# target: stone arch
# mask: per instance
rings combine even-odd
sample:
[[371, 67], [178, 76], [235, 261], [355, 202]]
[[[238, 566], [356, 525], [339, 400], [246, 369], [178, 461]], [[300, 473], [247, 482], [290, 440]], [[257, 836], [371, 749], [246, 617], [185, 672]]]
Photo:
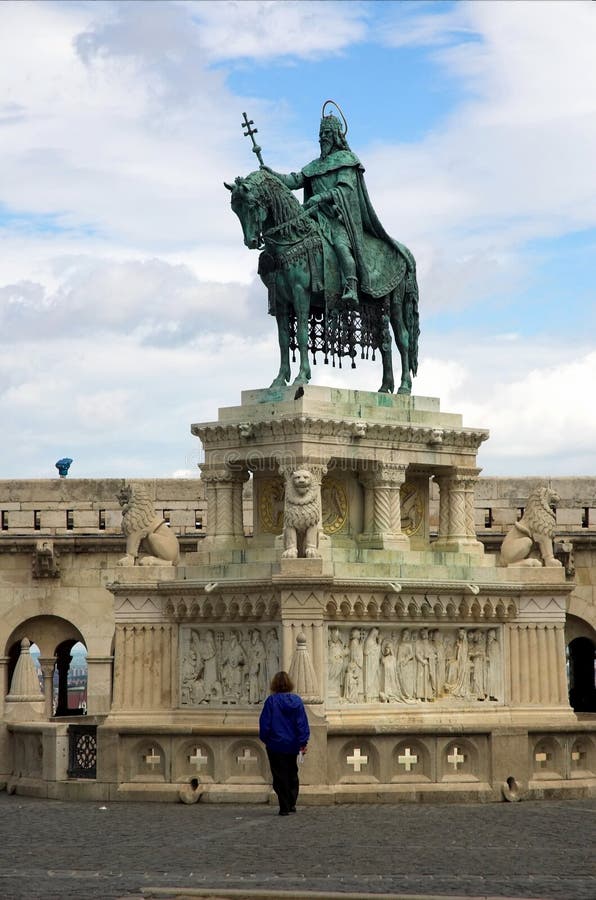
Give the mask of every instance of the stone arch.
[[[77, 603], [71, 594], [52, 596], [50, 612], [40, 611], [40, 600], [33, 598], [29, 598], [8, 610], [0, 622], [0, 646], [6, 650], [14, 641], [26, 635], [22, 629], [28, 622], [40, 619], [49, 619], [66, 622], [71, 631], [62, 631], [63, 639], [76, 634], [78, 638], [87, 648], [89, 655], [97, 657], [109, 656], [114, 633], [113, 613], [100, 620], [95, 619], [91, 622], [85, 605]], [[37, 642], [43, 654], [46, 649]], [[54, 646], [60, 642], [59, 634]]]
[[571, 640], [568, 646], [569, 680], [569, 702], [575, 712], [596, 712], [596, 691], [595, 674], [596, 644], [589, 636], [578, 636]]
[[410, 739], [406, 738], [399, 741], [394, 748], [392, 755], [392, 782], [414, 781], [421, 782], [427, 782], [432, 780], [432, 759], [430, 749], [424, 742], [416, 738]]
[[189, 783], [192, 778], [196, 779], [201, 783], [213, 783], [215, 770], [215, 754], [213, 746], [202, 738], [191, 740], [185, 740], [176, 747], [173, 761], [174, 769], [172, 781]]
[[226, 780], [231, 783], [261, 783], [269, 780], [268, 764], [263, 746], [255, 740], [246, 739], [239, 741], [234, 741], [228, 748], [226, 756], [226, 768], [229, 775]]
[[441, 781], [480, 781], [480, 758], [478, 746], [471, 738], [459, 737], [445, 742], [439, 757]]
[[[68, 707], [68, 676], [71, 659], [70, 649], [79, 642], [85, 645], [83, 635], [70, 621], [57, 616], [41, 615], [20, 622], [8, 637], [4, 649], [4, 654], [8, 661], [4, 690], [4, 695], [8, 692], [20, 650], [21, 642], [25, 637], [39, 648], [46, 700], [46, 714], [50, 715], [55, 711], [55, 715], [81, 714], [82, 710], [70, 711]], [[58, 668], [58, 689], [56, 698], [54, 688], [54, 670]], [[56, 702], [52, 703], [48, 697], [55, 698]], [[86, 678], [84, 687], [86, 693]]]
[[564, 748], [559, 739], [552, 735], [544, 735], [538, 737], [535, 741], [531, 751], [530, 766], [534, 779], [543, 780], [564, 778], [565, 758]]
[[134, 782], [152, 782], [166, 781], [169, 769], [169, 761], [163, 743], [149, 735], [144, 738], [126, 745], [125, 769], [127, 773], [127, 780]]
[[337, 771], [339, 775], [339, 781], [344, 783], [377, 782], [380, 778], [380, 763], [379, 754], [373, 742], [367, 739], [353, 738], [341, 745], [337, 759]]

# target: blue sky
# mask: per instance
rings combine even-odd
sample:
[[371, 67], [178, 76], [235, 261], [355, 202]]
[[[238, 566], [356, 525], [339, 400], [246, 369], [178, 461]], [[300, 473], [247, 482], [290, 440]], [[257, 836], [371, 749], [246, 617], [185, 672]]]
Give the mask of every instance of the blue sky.
[[[240, 125], [243, 110], [256, 121], [265, 161], [282, 172], [300, 168], [318, 153], [317, 136], [322, 101], [334, 97], [347, 113], [350, 144], [365, 165], [369, 193], [386, 230], [413, 250], [418, 263], [422, 336], [416, 393], [440, 397], [443, 410], [463, 413], [465, 425], [490, 428], [491, 440], [482, 446], [478, 461], [488, 475], [593, 475], [596, 469], [594, 261], [596, 245], [596, 8], [584, 0], [499, 2], [354, 2], [271, 0], [156, 2], [9, 2], [0, 3], [0, 66], [4, 91], [0, 106], [0, 407], [4, 436], [1, 448], [3, 477], [55, 477], [54, 461], [70, 455], [72, 477], [196, 475], [200, 452], [189, 423], [215, 419], [217, 407], [238, 404], [242, 389], [267, 386], [277, 369], [275, 322], [266, 315], [265, 290], [256, 277], [257, 255], [246, 249], [222, 183], [256, 166]], [[316, 381], [376, 391], [381, 375], [371, 362], [352, 371], [317, 368]]]

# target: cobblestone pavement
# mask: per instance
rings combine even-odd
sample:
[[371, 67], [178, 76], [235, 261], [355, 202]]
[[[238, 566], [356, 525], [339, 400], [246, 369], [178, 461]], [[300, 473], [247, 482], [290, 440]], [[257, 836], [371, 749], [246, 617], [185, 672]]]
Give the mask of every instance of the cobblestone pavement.
[[551, 900], [596, 900], [596, 800], [474, 805], [349, 805], [299, 808], [297, 815], [280, 818], [273, 807], [129, 803], [70, 803], [26, 798], [0, 794], [0, 898], [39, 898], [45, 900], [107, 900], [111, 898], [136, 897], [146, 888], [230, 888], [280, 890], [312, 890], [480, 897], [547, 898]]

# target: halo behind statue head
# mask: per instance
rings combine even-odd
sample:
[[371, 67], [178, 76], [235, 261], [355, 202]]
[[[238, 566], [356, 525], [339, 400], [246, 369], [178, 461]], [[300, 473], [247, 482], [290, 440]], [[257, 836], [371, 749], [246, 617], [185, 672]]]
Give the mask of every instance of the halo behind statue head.
[[342, 132], [343, 136], [346, 137], [348, 129], [347, 121], [343, 112], [339, 105], [332, 99], [329, 99], [324, 102], [322, 109], [321, 117], [323, 121], [327, 116], [325, 110], [328, 105], [333, 105], [339, 113], [343, 122], [344, 128]]

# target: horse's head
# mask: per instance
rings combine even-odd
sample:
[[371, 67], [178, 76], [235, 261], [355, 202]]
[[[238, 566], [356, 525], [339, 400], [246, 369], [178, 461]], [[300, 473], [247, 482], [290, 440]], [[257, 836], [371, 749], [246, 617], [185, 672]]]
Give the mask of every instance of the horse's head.
[[245, 178], [237, 177], [233, 185], [224, 182], [225, 187], [231, 191], [231, 205], [233, 210], [239, 218], [243, 231], [245, 245], [251, 249], [259, 249], [263, 244], [262, 232], [268, 214], [267, 207], [260, 190], [261, 172], [257, 171], [252, 173]]

